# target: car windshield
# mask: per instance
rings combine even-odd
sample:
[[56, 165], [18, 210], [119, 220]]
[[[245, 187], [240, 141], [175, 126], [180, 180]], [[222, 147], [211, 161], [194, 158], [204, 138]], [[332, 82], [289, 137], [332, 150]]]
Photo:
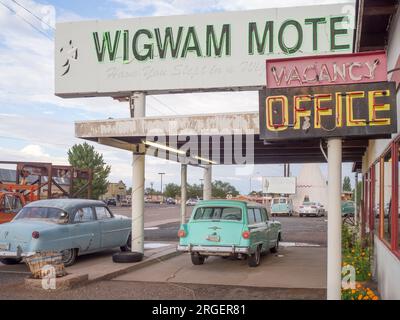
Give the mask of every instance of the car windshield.
[[236, 207], [201, 207], [196, 210], [193, 220], [226, 220], [241, 221], [242, 219], [242, 211], [240, 208]]
[[278, 204], [279, 203], [279, 199], [273, 199], [273, 204]]
[[64, 223], [68, 222], [68, 214], [61, 210], [61, 209], [49, 207], [24, 207], [18, 214], [15, 218], [15, 220], [24, 220], [31, 219], [40, 220], [44, 220], [57, 223]]
[[286, 202], [286, 199], [280, 199], [280, 203], [283, 204], [287, 203]]

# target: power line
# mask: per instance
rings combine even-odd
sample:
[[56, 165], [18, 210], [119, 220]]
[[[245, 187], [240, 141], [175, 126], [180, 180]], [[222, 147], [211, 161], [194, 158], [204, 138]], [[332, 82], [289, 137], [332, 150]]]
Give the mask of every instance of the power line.
[[37, 31], [43, 35], [51, 41], [53, 41], [53, 39], [47, 34], [35, 26], [30, 22], [20, 15], [13, 9], [4, 3], [5, 2], [0, 1], [0, 5], [1, 4], [5, 7], [10, 11], [13, 13], [26, 23], [28, 24]]
[[175, 114], [179, 114], [169, 106], [156, 97], [154, 96], [150, 96], [160, 104], [164, 106], [174, 113]]
[[10, 0], [22, 8], [29, 13], [38, 20], [45, 24], [49, 27], [55, 31], [55, 28], [50, 25], [45, 21], [41, 18], [39, 17], [31, 11], [25, 7], [21, 4], [14, 0]]

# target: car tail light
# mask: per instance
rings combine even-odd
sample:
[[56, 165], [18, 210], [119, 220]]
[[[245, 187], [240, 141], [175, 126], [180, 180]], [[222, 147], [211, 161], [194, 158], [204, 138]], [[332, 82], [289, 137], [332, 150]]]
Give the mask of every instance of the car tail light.
[[40, 233], [38, 231], [34, 231], [33, 233], [32, 231], [32, 238], [37, 239], [40, 237]]
[[178, 232], [178, 237], [181, 238], [186, 237], [186, 232], [184, 230], [180, 229]]
[[249, 231], [245, 231], [242, 233], [242, 237], [245, 239], [249, 239], [250, 237], [250, 232]]

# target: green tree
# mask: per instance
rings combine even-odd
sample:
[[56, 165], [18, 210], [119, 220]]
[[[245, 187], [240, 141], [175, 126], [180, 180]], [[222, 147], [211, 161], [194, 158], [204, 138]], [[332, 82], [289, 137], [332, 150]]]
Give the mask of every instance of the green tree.
[[195, 184], [192, 185], [188, 184], [187, 189], [187, 197], [190, 198], [202, 198], [203, 196], [203, 190], [201, 185]]
[[351, 182], [349, 177], [347, 176], [345, 176], [343, 180], [343, 184], [342, 189], [344, 191], [348, 191], [349, 193], [352, 189], [351, 186]]
[[[359, 207], [361, 204], [361, 197], [363, 188], [363, 184], [362, 181], [360, 181], [358, 182], [357, 195], [357, 206]], [[352, 190], [353, 192], [352, 199], [354, 202], [355, 198], [355, 194], [356, 194], [354, 189]]]
[[240, 194], [239, 193], [234, 186], [227, 182], [219, 181], [221, 180], [217, 180], [212, 183], [212, 196], [216, 198], [220, 198], [224, 199], [226, 198], [228, 194], [230, 194], [234, 197], [235, 197]]
[[164, 196], [167, 197], [176, 198], [177, 195], [180, 195], [181, 191], [181, 187], [178, 185], [173, 183], [169, 183], [165, 185], [164, 192]]
[[[95, 151], [94, 147], [85, 142], [86, 143], [80, 144], [75, 144], [72, 148], [68, 150], [68, 158], [70, 165], [76, 168], [81, 169], [93, 169], [92, 192], [92, 199], [98, 199], [102, 195], [106, 193], [108, 184], [108, 180], [107, 180], [111, 170], [111, 167], [106, 164], [103, 159], [103, 155]], [[76, 179], [74, 182], [74, 187], [73, 192], [75, 192], [81, 188], [87, 181], [80, 179]], [[84, 195], [80, 195], [76, 195], [79, 197]]]

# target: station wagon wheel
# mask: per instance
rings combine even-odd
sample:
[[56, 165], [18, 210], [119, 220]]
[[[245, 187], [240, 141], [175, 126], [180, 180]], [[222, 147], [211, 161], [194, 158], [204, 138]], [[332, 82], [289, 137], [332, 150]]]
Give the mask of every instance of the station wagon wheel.
[[201, 255], [196, 253], [192, 253], [191, 256], [191, 258], [193, 265], [200, 265], [204, 264], [205, 258], [205, 257]]
[[250, 254], [248, 258], [248, 263], [249, 267], [256, 267], [260, 264], [261, 252], [261, 248], [262, 247], [258, 246], [253, 254]]
[[75, 249], [66, 249], [61, 252], [62, 258], [62, 262], [63, 262], [65, 267], [67, 267], [73, 265], [76, 259], [77, 255], [77, 250]]

